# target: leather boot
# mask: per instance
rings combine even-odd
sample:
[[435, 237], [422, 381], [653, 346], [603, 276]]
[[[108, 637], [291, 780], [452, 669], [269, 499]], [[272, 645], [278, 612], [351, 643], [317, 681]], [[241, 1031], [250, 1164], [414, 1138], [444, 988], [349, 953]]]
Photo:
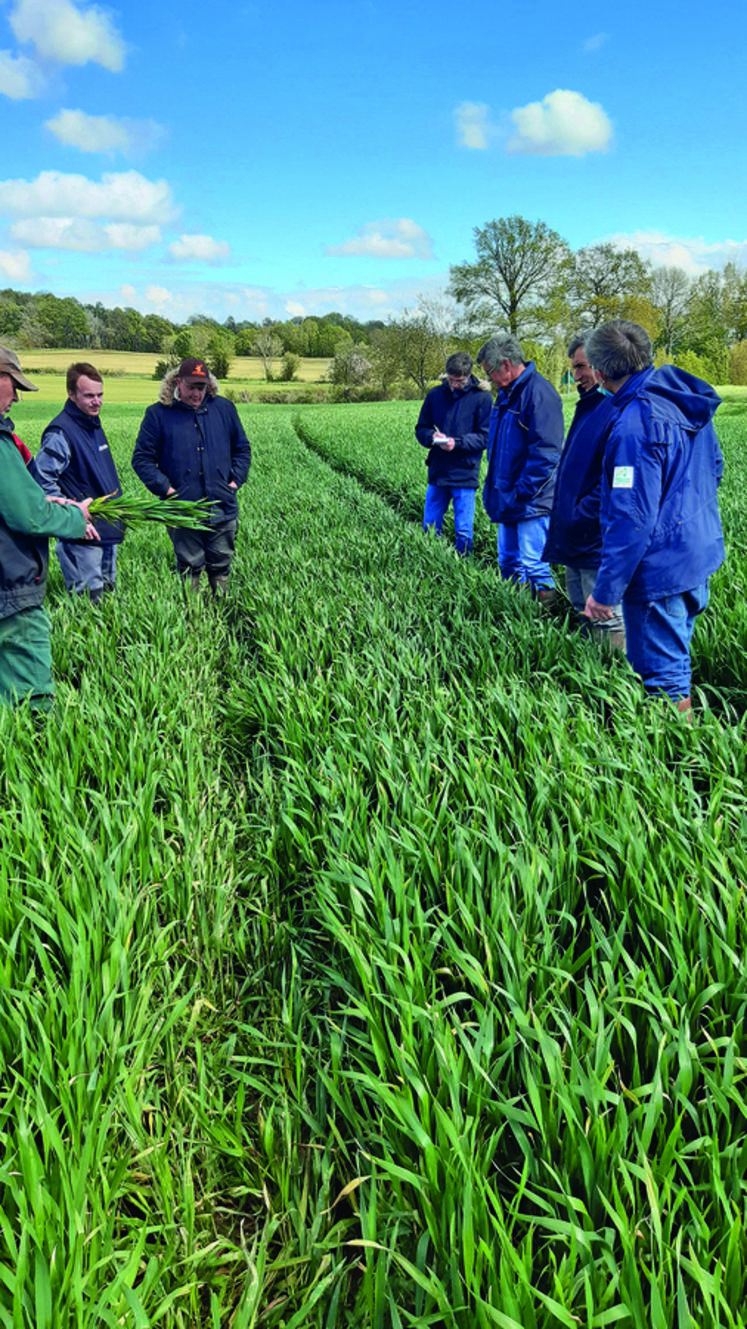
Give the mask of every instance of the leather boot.
[[691, 700], [690, 695], [679, 700], [677, 704], [677, 708], [680, 713], [686, 715], [689, 723], [691, 720]]

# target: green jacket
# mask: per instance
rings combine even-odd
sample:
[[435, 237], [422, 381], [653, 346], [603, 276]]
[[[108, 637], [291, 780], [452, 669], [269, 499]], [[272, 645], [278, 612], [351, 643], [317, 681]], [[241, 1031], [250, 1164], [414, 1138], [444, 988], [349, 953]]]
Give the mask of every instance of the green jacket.
[[79, 508], [49, 503], [41, 489], [30, 475], [13, 439], [13, 423], [6, 417], [0, 417], [0, 620], [23, 610], [40, 606], [44, 601], [49, 557], [48, 536], [79, 540], [85, 533], [85, 519]]

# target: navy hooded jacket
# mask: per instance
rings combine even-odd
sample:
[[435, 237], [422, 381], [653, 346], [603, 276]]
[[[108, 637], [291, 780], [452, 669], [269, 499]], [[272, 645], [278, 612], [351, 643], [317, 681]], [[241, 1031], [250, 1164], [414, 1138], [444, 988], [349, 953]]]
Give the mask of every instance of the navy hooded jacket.
[[[447, 379], [429, 392], [422, 405], [415, 429], [416, 438], [422, 446], [429, 449], [427, 459], [429, 483], [438, 486], [472, 488], [478, 488], [481, 457], [487, 445], [489, 423], [492, 406], [492, 393], [480, 384], [474, 375], [470, 375], [469, 381], [463, 389], [452, 390]], [[455, 440], [455, 447], [450, 452], [432, 444], [436, 429]]]
[[555, 492], [547, 540], [543, 555], [546, 561], [560, 563], [573, 568], [598, 568], [601, 559], [602, 539], [600, 520], [603, 458], [608, 432], [616, 415], [612, 399], [602, 395], [596, 387], [579, 398], [556, 475]]
[[488, 471], [483, 490], [484, 506], [491, 521], [511, 525], [548, 514], [551, 510], [556, 472], [563, 445], [564, 429], [561, 398], [555, 389], [537, 370], [531, 361], [508, 389], [500, 392], [491, 415], [488, 446]]
[[617, 413], [610, 430], [604, 460], [601, 516], [603, 535], [602, 557], [593, 595], [600, 604], [617, 604], [623, 596], [633, 602], [653, 601], [696, 588], [723, 563], [725, 552], [716, 494], [723, 471], [723, 458], [712, 420], [721, 399], [711, 386], [676, 367], [666, 366], [658, 370], [647, 369], [631, 376], [612, 398]]

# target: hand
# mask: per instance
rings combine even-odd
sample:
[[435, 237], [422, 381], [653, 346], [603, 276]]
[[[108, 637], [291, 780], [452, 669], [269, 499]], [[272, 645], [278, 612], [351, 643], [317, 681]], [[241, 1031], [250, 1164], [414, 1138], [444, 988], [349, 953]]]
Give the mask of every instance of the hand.
[[589, 595], [583, 613], [591, 619], [597, 621], [604, 621], [613, 618], [613, 606], [599, 603], [593, 597], [593, 595]]
[[74, 503], [74, 506], [78, 507], [82, 512], [86, 520], [86, 528], [84, 536], [84, 540], [91, 541], [95, 540], [100, 541], [100, 536], [89, 516], [88, 511], [92, 498], [90, 497], [78, 503]]
[[235, 490], [237, 490], [238, 486], [237, 486], [236, 482], [232, 481], [229, 482], [229, 487]]
[[167, 498], [173, 496], [177, 492], [175, 488], [170, 486], [167, 490], [166, 495]]
[[439, 431], [434, 431], [433, 444], [442, 448], [442, 450], [450, 451], [454, 449], [455, 445], [455, 440]]
[[71, 505], [74, 501], [61, 495], [46, 495], [47, 502], [62, 505]]

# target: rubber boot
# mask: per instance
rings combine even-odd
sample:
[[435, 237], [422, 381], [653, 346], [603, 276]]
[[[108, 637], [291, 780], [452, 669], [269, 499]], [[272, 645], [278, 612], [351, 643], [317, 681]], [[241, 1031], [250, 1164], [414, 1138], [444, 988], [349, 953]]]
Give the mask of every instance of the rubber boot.
[[221, 598], [227, 594], [229, 579], [228, 575], [214, 575], [208, 574], [208, 581], [213, 595], [217, 598]]
[[91, 589], [87, 593], [92, 604], [97, 607], [101, 607], [103, 599], [104, 590], [103, 587]]
[[199, 591], [200, 583], [200, 572], [196, 574], [186, 573], [182, 575], [182, 579], [187, 597], [195, 596]]
[[536, 593], [536, 598], [543, 609], [548, 610], [552, 609], [556, 606], [558, 599], [558, 595], [557, 590], [553, 587], [540, 587]]

